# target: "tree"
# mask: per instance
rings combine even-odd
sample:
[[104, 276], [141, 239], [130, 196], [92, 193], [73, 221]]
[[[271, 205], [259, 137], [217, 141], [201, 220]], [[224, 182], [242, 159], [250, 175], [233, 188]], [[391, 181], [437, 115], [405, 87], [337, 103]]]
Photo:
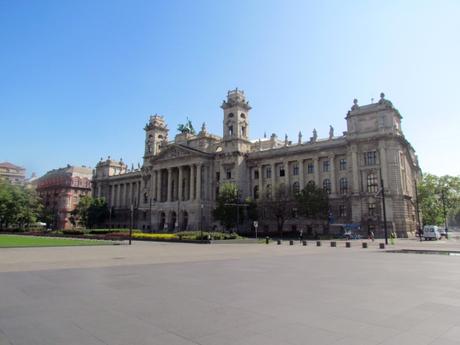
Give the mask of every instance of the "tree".
[[281, 184], [275, 188], [274, 192], [268, 191], [263, 195], [261, 199], [260, 204], [264, 212], [265, 218], [270, 219], [276, 220], [278, 233], [282, 236], [283, 227], [286, 220], [292, 217], [292, 211], [294, 204], [293, 200], [293, 196], [290, 189], [283, 184]]
[[227, 231], [232, 228], [236, 225], [237, 211], [237, 206], [235, 205], [239, 203], [239, 191], [237, 185], [232, 183], [225, 183], [221, 185], [219, 193], [217, 197], [217, 207], [213, 211], [213, 218], [218, 221], [224, 226]]
[[422, 180], [418, 185], [418, 195], [420, 211], [423, 218], [423, 224], [433, 224], [431, 225], [443, 224], [445, 217], [455, 220], [457, 217], [460, 221], [460, 176], [455, 177], [447, 175], [439, 177], [431, 174], [426, 174], [422, 176]]
[[313, 183], [307, 183], [307, 185], [295, 196], [298, 212], [301, 216], [312, 219], [327, 219], [329, 214], [329, 197], [327, 193], [324, 189], [318, 187]]
[[13, 185], [7, 181], [0, 181], [0, 228], [4, 227], [8, 228], [12, 226], [23, 227], [36, 222], [41, 211], [42, 207], [36, 192], [23, 186]]
[[83, 196], [76, 207], [71, 213], [71, 221], [74, 226], [78, 224], [87, 228], [91, 228], [100, 224], [104, 223], [104, 222], [108, 216], [109, 212], [107, 204], [104, 198], [93, 198], [90, 196]]

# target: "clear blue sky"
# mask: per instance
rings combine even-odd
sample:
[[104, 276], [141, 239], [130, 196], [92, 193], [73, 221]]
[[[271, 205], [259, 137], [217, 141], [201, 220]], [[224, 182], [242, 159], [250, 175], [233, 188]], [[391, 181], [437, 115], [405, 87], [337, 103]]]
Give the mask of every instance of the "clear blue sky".
[[141, 162], [144, 144], [144, 126], [150, 114], [159, 113], [166, 117], [172, 139], [178, 124], [189, 117], [197, 128], [205, 120], [211, 132], [221, 135], [222, 113], [219, 107], [228, 89], [238, 87], [244, 90], [253, 108], [250, 119], [250, 134], [253, 139], [275, 131], [282, 138], [286, 132], [294, 141], [299, 130], [308, 138], [315, 127], [320, 137], [326, 137], [331, 123], [339, 134], [345, 129], [345, 116], [355, 97], [364, 105], [384, 91], [403, 116], [402, 128], [417, 152], [423, 171], [438, 174], [460, 174], [460, 161], [458, 151], [460, 76], [460, 1], [185, 1], [117, 1], [113, 0], [45, 1], [0, 0], [0, 161], [9, 161], [42, 175], [48, 170], [70, 164], [95, 166], [100, 157], [122, 157], [128, 164]]

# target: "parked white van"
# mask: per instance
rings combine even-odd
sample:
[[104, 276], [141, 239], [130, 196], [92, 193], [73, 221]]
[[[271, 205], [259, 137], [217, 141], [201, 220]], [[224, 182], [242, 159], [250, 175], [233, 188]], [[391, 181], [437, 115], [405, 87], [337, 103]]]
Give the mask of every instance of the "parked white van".
[[439, 229], [436, 225], [425, 225], [423, 229], [423, 236], [425, 240], [433, 240], [431, 239], [437, 240], [441, 238], [441, 235]]

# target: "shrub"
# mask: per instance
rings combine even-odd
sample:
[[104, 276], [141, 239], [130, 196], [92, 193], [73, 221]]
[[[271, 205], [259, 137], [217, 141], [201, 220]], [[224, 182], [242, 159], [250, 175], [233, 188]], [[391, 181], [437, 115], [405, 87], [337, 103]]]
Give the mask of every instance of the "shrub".
[[141, 233], [137, 232], [132, 234], [132, 237], [136, 239], [136, 238], [141, 239], [147, 239], [166, 240], [176, 239], [178, 238], [176, 234], [166, 233]]
[[75, 229], [64, 229], [66, 230], [62, 230], [62, 234], [67, 235], [84, 235], [84, 231], [83, 230]]

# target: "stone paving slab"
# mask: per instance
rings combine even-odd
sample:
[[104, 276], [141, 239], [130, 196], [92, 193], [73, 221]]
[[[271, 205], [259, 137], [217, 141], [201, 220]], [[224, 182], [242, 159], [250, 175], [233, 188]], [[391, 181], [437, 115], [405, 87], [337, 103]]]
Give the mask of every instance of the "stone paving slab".
[[[151, 243], [136, 243], [132, 246], [9, 249], [0, 251], [0, 344], [28, 345], [97, 344], [133, 345], [154, 344], [202, 345], [283, 344], [415, 344], [460, 345], [460, 256], [420, 255], [386, 253], [378, 248], [378, 241], [369, 244], [371, 248], [361, 249], [361, 241], [353, 241], [352, 249], [339, 242], [337, 248], [294, 245], [234, 244], [210, 245]], [[457, 241], [419, 242], [412, 240], [398, 240], [395, 248], [425, 248], [458, 249]]]

